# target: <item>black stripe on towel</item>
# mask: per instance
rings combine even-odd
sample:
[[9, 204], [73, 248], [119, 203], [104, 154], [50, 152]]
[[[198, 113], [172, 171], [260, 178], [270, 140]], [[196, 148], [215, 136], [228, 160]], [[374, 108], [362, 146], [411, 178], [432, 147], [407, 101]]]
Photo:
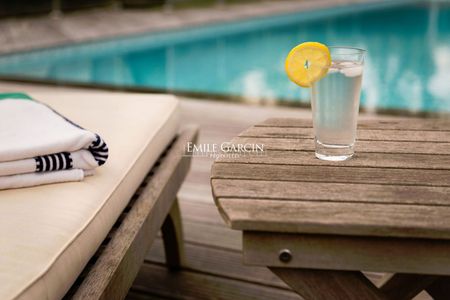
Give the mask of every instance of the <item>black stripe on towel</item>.
[[44, 164], [43, 169], [43, 171], [47, 171], [51, 170], [50, 160], [48, 156], [49, 155], [46, 155], [42, 157], [43, 159]]
[[99, 135], [96, 135], [96, 140], [92, 142], [88, 149], [90, 151], [94, 158], [97, 162], [99, 166], [103, 165], [106, 161], [108, 157], [108, 149], [107, 144], [103, 141]]
[[59, 153], [53, 154], [48, 155], [38, 156], [34, 158], [36, 163], [36, 172], [43, 172], [60, 170], [69, 169], [73, 169], [73, 161], [71, 156], [69, 152], [63, 152]]
[[57, 155], [57, 159], [59, 163], [58, 164], [58, 168], [60, 169], [64, 169], [65, 167], [65, 162], [63, 156], [63, 155], [64, 154], [60, 153], [55, 154]]
[[62, 153], [64, 157], [64, 159], [66, 163], [65, 169], [72, 169], [73, 167], [73, 161], [70, 153], [68, 152], [62, 152]]
[[42, 172], [43, 170], [43, 164], [42, 157], [40, 156], [34, 158], [36, 163], [36, 172]]
[[54, 170], [58, 170], [57, 158], [57, 154], [53, 155], [50, 155], [49, 158], [51, 161], [52, 169]]

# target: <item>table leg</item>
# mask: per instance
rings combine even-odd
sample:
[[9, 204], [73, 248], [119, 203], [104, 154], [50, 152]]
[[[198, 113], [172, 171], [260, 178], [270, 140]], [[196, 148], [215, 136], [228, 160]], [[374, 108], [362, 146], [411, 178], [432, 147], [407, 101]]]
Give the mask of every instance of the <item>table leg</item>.
[[381, 291], [360, 272], [352, 271], [320, 270], [316, 269], [285, 268], [270, 267], [268, 268], [284, 281], [299, 294], [307, 300], [359, 300], [363, 299], [368, 300], [376, 300], [387, 299]]

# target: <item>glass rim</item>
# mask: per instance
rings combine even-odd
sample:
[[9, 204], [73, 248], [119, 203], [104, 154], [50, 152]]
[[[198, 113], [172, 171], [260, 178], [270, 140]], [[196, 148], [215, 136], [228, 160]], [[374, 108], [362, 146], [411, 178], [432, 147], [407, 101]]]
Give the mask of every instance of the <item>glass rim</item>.
[[328, 47], [330, 50], [334, 49], [339, 49], [352, 50], [353, 52], [342, 53], [341, 55], [359, 54], [367, 52], [367, 50], [361, 48], [349, 46], [330, 46]]

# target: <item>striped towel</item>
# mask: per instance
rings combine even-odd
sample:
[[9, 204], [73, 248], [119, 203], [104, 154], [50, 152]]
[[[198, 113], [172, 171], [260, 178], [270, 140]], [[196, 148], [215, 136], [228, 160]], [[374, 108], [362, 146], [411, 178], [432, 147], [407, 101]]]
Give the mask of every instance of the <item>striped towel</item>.
[[25, 187], [58, 182], [79, 181], [88, 175], [92, 175], [95, 168], [104, 164], [108, 157], [108, 147], [100, 136], [82, 128], [64, 117], [46, 105], [39, 102], [22, 93], [0, 93], [0, 189]]

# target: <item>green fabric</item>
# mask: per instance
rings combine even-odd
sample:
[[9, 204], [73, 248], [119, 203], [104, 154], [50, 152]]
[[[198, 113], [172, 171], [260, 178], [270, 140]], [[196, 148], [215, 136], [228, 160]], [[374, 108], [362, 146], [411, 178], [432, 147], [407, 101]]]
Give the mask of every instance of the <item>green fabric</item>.
[[26, 94], [17, 92], [13, 92], [15, 93], [0, 93], [0, 101], [6, 99], [12, 99], [29, 100], [33, 100], [31, 97]]

